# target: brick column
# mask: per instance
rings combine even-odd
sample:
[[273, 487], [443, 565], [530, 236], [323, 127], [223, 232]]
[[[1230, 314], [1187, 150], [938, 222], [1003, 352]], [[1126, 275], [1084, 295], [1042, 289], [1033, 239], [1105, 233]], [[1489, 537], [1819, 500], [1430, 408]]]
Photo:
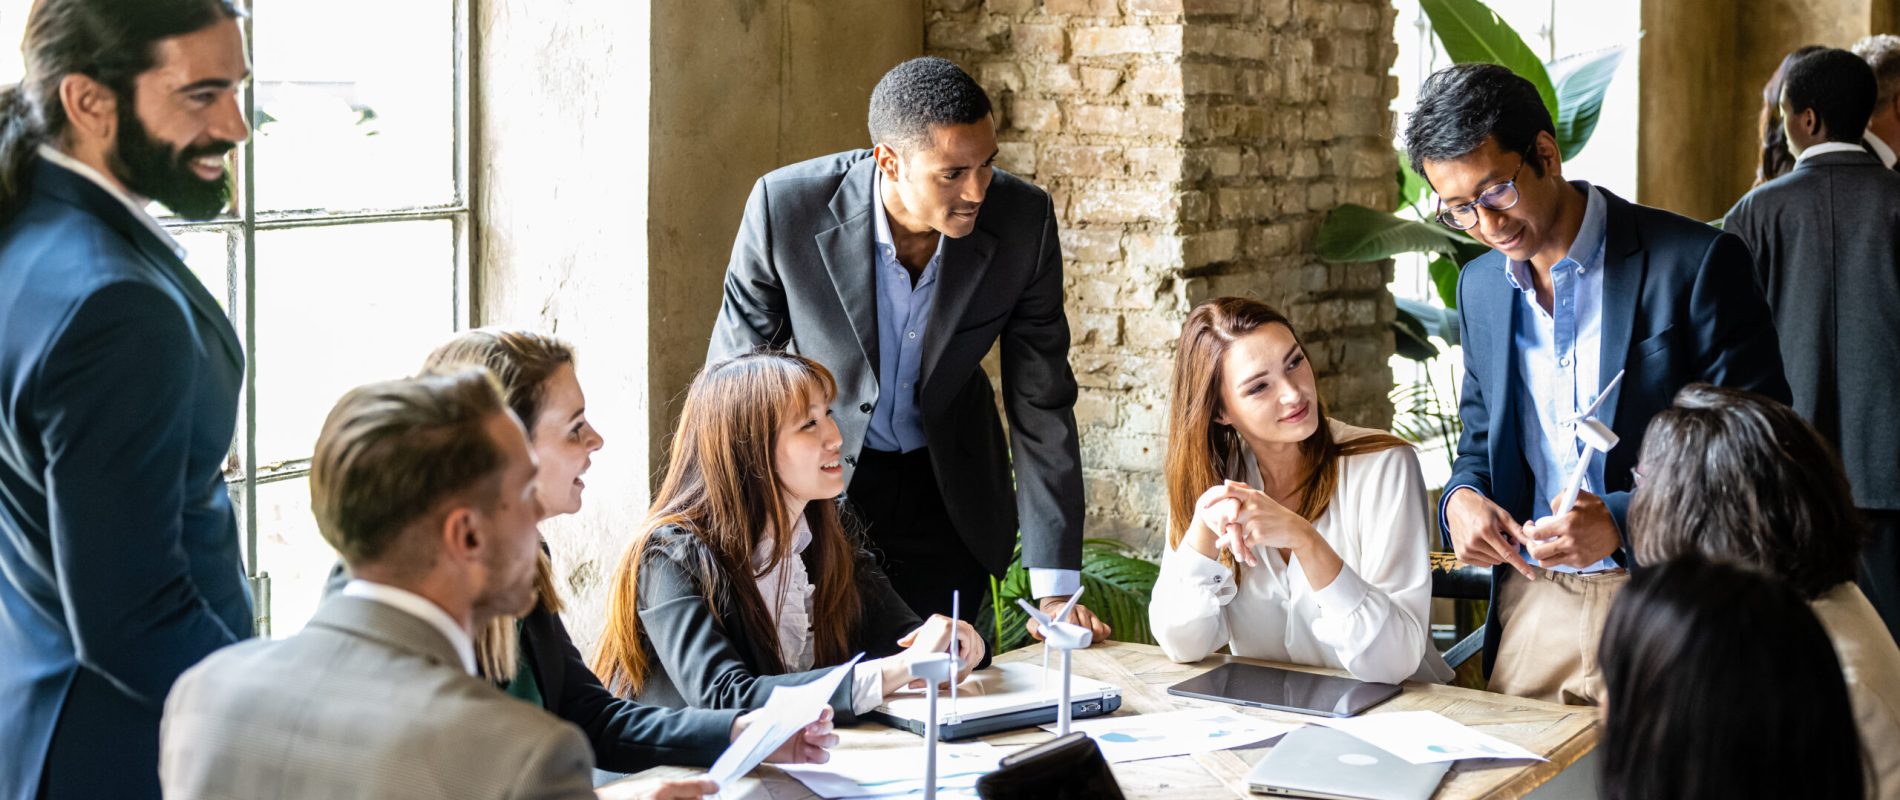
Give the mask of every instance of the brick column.
[[1397, 83], [1387, 73], [1395, 55], [1392, 5], [1376, 0], [925, 0], [927, 51], [959, 62], [989, 90], [999, 109], [1002, 166], [1050, 190], [1062, 220], [1068, 312], [1075, 339], [1071, 359], [1082, 388], [1077, 408], [1089, 503], [1088, 531], [1156, 549], [1166, 529], [1165, 488], [1161, 478], [1174, 344], [1188, 309], [1199, 300], [1226, 294], [1253, 296], [1282, 309], [1301, 328], [1331, 414], [1357, 424], [1384, 426], [1390, 422], [1390, 262], [1329, 266], [1311, 253], [1314, 235], [1327, 210], [1344, 201], [1389, 208], [1396, 193], [1390, 105]]

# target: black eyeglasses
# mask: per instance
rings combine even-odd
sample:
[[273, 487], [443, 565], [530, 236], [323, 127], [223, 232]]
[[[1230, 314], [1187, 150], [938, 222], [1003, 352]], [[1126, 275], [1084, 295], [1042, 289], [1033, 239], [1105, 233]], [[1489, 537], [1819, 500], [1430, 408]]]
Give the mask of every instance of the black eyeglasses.
[[1436, 216], [1441, 223], [1451, 228], [1462, 231], [1469, 230], [1476, 226], [1479, 218], [1475, 206], [1482, 205], [1489, 210], [1500, 211], [1508, 210], [1517, 204], [1520, 196], [1515, 186], [1515, 180], [1524, 165], [1524, 160], [1520, 157], [1520, 165], [1512, 174], [1511, 179], [1487, 188], [1472, 202], [1443, 208]]

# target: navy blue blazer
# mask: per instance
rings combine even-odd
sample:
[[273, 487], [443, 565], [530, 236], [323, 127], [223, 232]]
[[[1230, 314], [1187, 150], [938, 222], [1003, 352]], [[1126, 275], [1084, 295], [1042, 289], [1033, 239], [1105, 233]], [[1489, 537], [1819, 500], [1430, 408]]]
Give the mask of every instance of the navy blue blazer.
[[[1698, 221], [1629, 202], [1603, 190], [1607, 207], [1599, 388], [1624, 369], [1625, 377], [1596, 414], [1621, 440], [1607, 456], [1598, 454], [1606, 488], [1601, 496], [1627, 541], [1626, 519], [1635, 464], [1648, 423], [1686, 384], [1704, 382], [1758, 392], [1787, 404], [1790, 397], [1771, 314], [1754, 278], [1752, 257], [1741, 240]], [[1519, 314], [1528, 313], [1521, 295], [1507, 282], [1505, 255], [1494, 250], [1465, 265], [1458, 280], [1459, 317], [1466, 371], [1459, 405], [1463, 430], [1447, 491], [1462, 485], [1474, 487], [1520, 522], [1548, 512], [1548, 498], [1534, 498], [1534, 482], [1520, 436], [1518, 379], [1513, 338]], [[1489, 676], [1502, 626], [1496, 613], [1499, 578], [1508, 565], [1494, 567], [1483, 667]], [[1619, 563], [1634, 566], [1625, 549], [1614, 555]], [[1441, 530], [1447, 549], [1451, 546], [1441, 507]]]
[[239, 341], [218, 304], [164, 242], [100, 186], [55, 164], [35, 162], [26, 201], [16, 217], [0, 227], [0, 743], [0, 800], [47, 798], [158, 798], [158, 732], [163, 702], [177, 676], [211, 652], [251, 634], [254, 625], [233, 510], [221, 473], [233, 436], [244, 369]]

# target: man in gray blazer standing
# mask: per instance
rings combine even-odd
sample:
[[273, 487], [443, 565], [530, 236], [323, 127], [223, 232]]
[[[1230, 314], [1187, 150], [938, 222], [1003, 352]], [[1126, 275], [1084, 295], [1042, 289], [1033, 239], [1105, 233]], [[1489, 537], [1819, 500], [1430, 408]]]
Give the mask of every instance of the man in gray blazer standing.
[[[533, 604], [541, 502], [534, 492], [537, 466], [523, 432], [485, 371], [468, 371], [364, 386], [347, 394], [332, 411], [316, 444], [311, 476], [312, 506], [325, 539], [336, 547], [356, 577], [295, 636], [278, 642], [254, 641], [221, 650], [181, 677], [167, 700], [160, 733], [160, 776], [165, 797], [180, 800], [241, 797], [592, 798], [592, 752], [580, 729], [477, 678], [471, 633], [498, 615], [523, 615]], [[676, 711], [683, 747], [718, 749], [750, 721], [729, 711]], [[823, 760], [822, 748], [834, 741], [827, 715], [779, 750], [779, 760]], [[697, 797], [717, 789], [710, 781], [690, 780], [662, 784], [653, 797]], [[608, 796], [632, 796], [637, 786]]]
[[1900, 639], [1900, 434], [1894, 390], [1900, 376], [1900, 179], [1862, 145], [1864, 129], [1876, 103], [1876, 78], [1871, 67], [1846, 50], [1825, 49], [1796, 60], [1787, 70], [1780, 102], [1789, 146], [1798, 159], [1791, 173], [1755, 188], [1728, 213], [1724, 229], [1742, 238], [1753, 252], [1757, 278], [1771, 307], [1795, 409], [1836, 445], [1852, 483], [1853, 498], [1869, 523], [1872, 535], [1862, 551], [1860, 584], [1895, 636]]
[[[990, 99], [969, 75], [946, 59], [926, 57], [903, 62], [881, 78], [870, 99], [869, 132], [876, 147], [826, 156], [774, 170], [755, 183], [736, 238], [708, 356], [709, 363], [761, 347], [788, 349], [824, 364], [837, 378], [836, 420], [842, 433], [848, 499], [900, 596], [921, 617], [950, 612], [952, 589], [962, 591], [962, 618], [986, 634], [988, 580], [1007, 569], [1019, 528], [1034, 595], [1049, 609], [1078, 590], [1084, 502], [1073, 407], [1078, 389], [1067, 359], [1070, 337], [1063, 305], [1062, 262], [1052, 201], [1043, 190], [993, 167], [998, 152]], [[1000, 339], [1003, 409], [1011, 427], [1006, 441], [992, 384], [979, 362]], [[1110, 631], [1080, 606], [1074, 621], [1093, 626], [1097, 641]]]

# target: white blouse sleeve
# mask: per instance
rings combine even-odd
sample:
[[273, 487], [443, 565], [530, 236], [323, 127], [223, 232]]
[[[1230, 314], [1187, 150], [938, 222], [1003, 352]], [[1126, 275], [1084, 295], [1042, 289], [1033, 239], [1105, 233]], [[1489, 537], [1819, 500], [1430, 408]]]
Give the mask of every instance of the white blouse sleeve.
[[1407, 445], [1357, 459], [1351, 466], [1364, 471], [1349, 478], [1357, 484], [1349, 498], [1343, 493], [1336, 501], [1357, 503], [1360, 507], [1340, 509], [1343, 519], [1359, 521], [1359, 529], [1342, 532], [1359, 540], [1358, 564], [1346, 563], [1335, 580], [1314, 595], [1320, 606], [1319, 616], [1312, 621], [1313, 637], [1332, 650], [1355, 679], [1394, 684], [1411, 677], [1446, 679], [1448, 671], [1421, 666], [1434, 653], [1429, 635], [1430, 571], [1425, 532], [1428, 516], [1425, 490], [1415, 450]]
[[1164, 549], [1159, 575], [1152, 591], [1149, 609], [1151, 629], [1158, 644], [1171, 660], [1182, 663], [1198, 661], [1229, 642], [1230, 636], [1223, 609], [1237, 595], [1233, 569], [1205, 556], [1184, 542], [1177, 547]]

